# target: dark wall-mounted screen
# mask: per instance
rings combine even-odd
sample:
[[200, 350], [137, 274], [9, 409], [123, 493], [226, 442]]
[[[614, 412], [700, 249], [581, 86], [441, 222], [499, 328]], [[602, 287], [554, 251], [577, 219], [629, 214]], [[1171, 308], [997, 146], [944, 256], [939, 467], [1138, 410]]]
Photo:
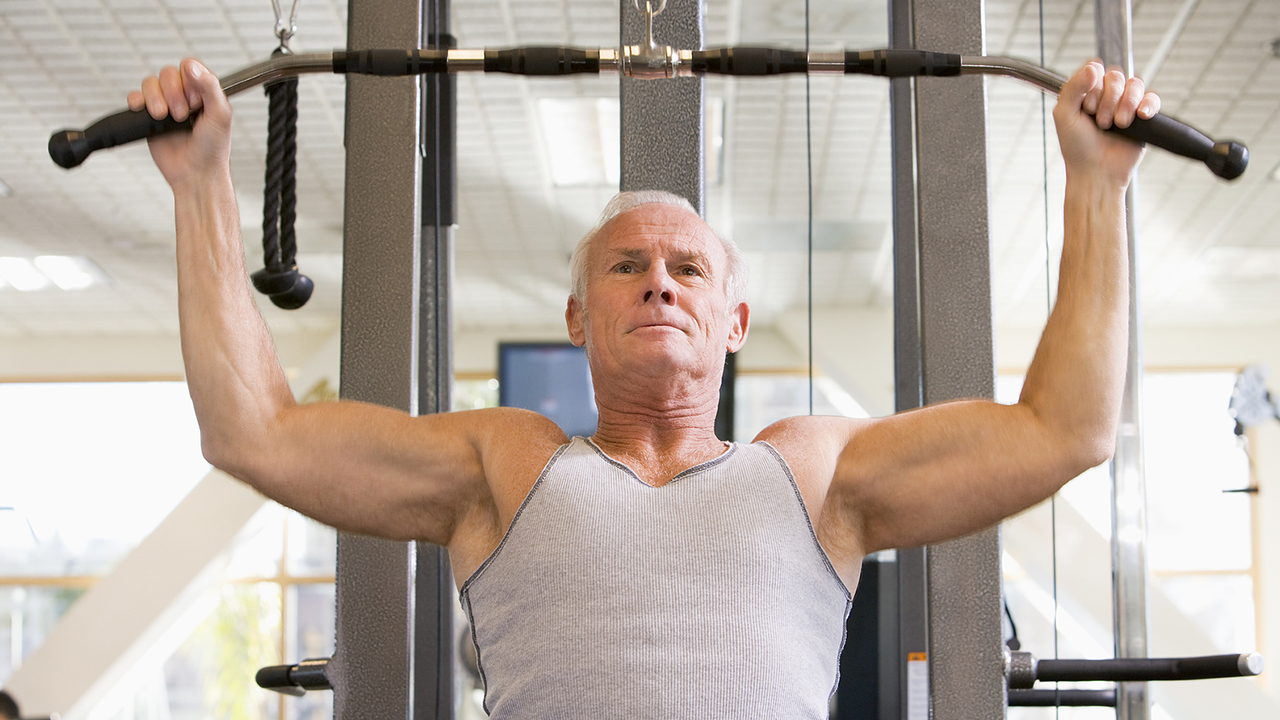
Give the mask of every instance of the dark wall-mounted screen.
[[584, 350], [569, 343], [555, 344], [501, 343], [499, 347], [499, 401], [502, 406], [523, 408], [535, 411], [553, 420], [569, 436], [591, 436], [596, 429], [597, 413], [588, 363]]

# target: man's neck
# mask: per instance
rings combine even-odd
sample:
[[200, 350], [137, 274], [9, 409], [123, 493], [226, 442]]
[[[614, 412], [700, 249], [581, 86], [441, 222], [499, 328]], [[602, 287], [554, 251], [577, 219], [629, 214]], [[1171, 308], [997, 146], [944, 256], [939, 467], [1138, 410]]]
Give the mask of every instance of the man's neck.
[[692, 393], [675, 391], [671, 388], [636, 389], [633, 393], [611, 395], [597, 391], [598, 425], [593, 440], [603, 451], [632, 468], [647, 483], [660, 486], [687, 468], [715, 458], [725, 450], [725, 444], [716, 437], [714, 428], [718, 405], [718, 393], [704, 389]]

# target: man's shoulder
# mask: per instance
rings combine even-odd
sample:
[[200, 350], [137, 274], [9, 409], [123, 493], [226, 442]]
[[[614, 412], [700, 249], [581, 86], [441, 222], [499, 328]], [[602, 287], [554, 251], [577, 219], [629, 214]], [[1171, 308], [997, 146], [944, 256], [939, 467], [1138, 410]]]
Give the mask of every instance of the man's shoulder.
[[811, 449], [833, 441], [842, 447], [857, 430], [874, 421], [869, 419], [828, 416], [793, 416], [776, 421], [762, 430], [752, 442], [767, 442], [782, 451], [783, 447], [807, 447]]
[[449, 422], [468, 427], [480, 436], [493, 436], [497, 439], [517, 440], [552, 443], [554, 447], [558, 447], [568, 441], [567, 436], [552, 420], [536, 412], [520, 408], [508, 407], [495, 407], [475, 410], [456, 411], [424, 418], [437, 417]]

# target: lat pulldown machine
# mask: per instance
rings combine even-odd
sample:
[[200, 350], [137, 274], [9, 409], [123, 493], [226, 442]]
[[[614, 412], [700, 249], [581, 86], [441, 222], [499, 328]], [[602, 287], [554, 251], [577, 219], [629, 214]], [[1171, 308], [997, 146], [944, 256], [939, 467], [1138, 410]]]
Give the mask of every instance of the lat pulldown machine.
[[[530, 47], [495, 50], [462, 50], [434, 47], [417, 50], [365, 50], [279, 57], [241, 70], [223, 79], [223, 89], [229, 95], [257, 85], [308, 73], [328, 72], [392, 76], [477, 71], [543, 76], [611, 72], [640, 80], [711, 75], [757, 76], [793, 73], [832, 74], [867, 74], [895, 78], [928, 76], [995, 75], [1017, 78], [1050, 92], [1058, 93], [1065, 78], [1039, 66], [1015, 59], [902, 50], [820, 53], [806, 53], [783, 49], [742, 47], [691, 51], [657, 45], [653, 40], [652, 20], [661, 8], [646, 10], [647, 43], [615, 50], [553, 47]], [[1235, 179], [1247, 168], [1248, 150], [1235, 142], [1216, 142], [1196, 130], [1164, 115], [1138, 122], [1122, 133], [1138, 140], [1205, 163], [1219, 178]], [[80, 164], [91, 152], [187, 126], [170, 120], [155, 122], [145, 113], [125, 111], [102, 118], [83, 131], [65, 131], [50, 138], [49, 151], [57, 163], [67, 168]], [[1076, 669], [1071, 679], [1188, 679], [1258, 674], [1262, 668], [1259, 655], [1199, 659], [1130, 659], [1120, 676], [1115, 668], [1096, 666], [1093, 671]], [[294, 690], [328, 688], [324, 659], [264, 670], [260, 683]], [[1043, 661], [1011, 656], [1005, 662], [1010, 688], [1025, 687], [1028, 664], [1032, 680], [1059, 680], [1054, 663], [1108, 663], [1113, 661]], [[1173, 672], [1161, 672], [1167, 667], [1184, 668]], [[1186, 672], [1188, 663], [1198, 669]]]

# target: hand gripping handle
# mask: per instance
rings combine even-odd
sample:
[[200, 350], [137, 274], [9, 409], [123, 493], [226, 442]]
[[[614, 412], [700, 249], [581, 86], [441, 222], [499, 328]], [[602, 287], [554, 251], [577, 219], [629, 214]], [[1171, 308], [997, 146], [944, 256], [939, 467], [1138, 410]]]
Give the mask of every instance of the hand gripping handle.
[[169, 117], [156, 121], [145, 109], [139, 111], [125, 110], [102, 117], [83, 130], [61, 130], [51, 136], [48, 145], [49, 154], [56, 164], [68, 169], [78, 166], [94, 151], [124, 144], [177, 130], [190, 130], [192, 126], [191, 119], [179, 122]]
[[1215, 141], [1194, 128], [1166, 115], [1158, 114], [1149, 119], [1136, 118], [1128, 128], [1111, 127], [1111, 130], [1136, 141], [1147, 143], [1184, 157], [1203, 162], [1213, 174], [1229, 181], [1240, 176], [1247, 168], [1249, 157], [1247, 147], [1235, 141]]

